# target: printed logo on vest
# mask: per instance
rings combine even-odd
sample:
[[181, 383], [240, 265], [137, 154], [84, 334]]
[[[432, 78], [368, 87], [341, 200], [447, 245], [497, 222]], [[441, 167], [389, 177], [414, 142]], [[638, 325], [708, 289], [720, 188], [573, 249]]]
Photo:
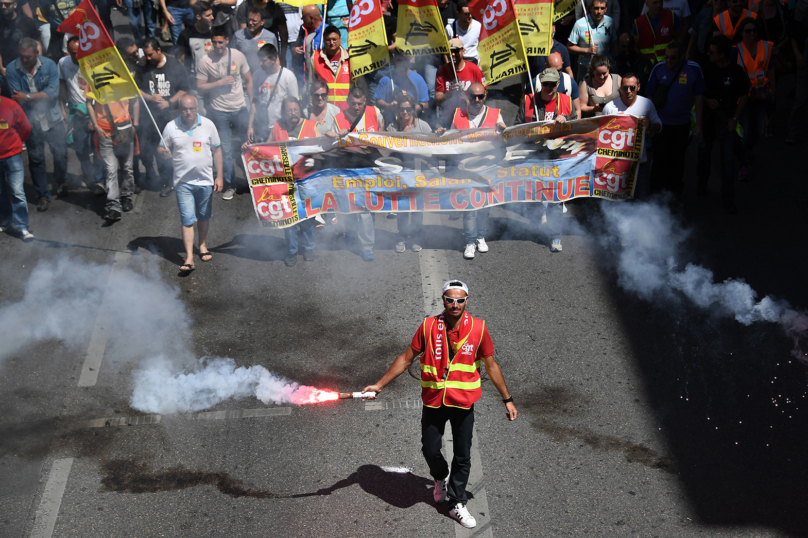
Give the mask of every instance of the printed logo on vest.
[[474, 350], [474, 344], [470, 343], [467, 343], [462, 346], [462, 354], [465, 355], [472, 355]]
[[660, 30], [660, 35], [662, 36], [666, 36], [670, 33], [670, 29], [666, 26]]

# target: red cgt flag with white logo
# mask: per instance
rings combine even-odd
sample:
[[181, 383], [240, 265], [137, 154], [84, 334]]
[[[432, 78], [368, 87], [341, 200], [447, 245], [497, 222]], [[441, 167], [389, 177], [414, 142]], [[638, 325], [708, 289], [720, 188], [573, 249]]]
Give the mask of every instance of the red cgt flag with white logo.
[[79, 48], [77, 56], [82, 76], [91, 88], [90, 97], [103, 104], [139, 97], [139, 90], [134, 81], [129, 70], [107, 32], [90, 0], [84, 0], [68, 18], [58, 27], [58, 31], [79, 36]]

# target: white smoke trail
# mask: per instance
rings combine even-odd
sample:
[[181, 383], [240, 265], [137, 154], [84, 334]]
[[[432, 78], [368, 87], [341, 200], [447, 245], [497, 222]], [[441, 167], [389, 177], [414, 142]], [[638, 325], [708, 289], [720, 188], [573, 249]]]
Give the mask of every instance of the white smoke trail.
[[162, 414], [201, 411], [229, 399], [240, 399], [253, 396], [265, 403], [301, 405], [317, 401], [317, 397], [324, 392], [313, 387], [297, 384], [270, 372], [262, 366], [236, 367], [234, 360], [229, 358], [201, 358], [197, 367], [186, 372], [177, 373], [166, 357], [158, 357], [145, 363], [144, 368], [135, 373], [133, 393], [130, 405], [141, 412]]
[[605, 226], [594, 234], [599, 242], [616, 256], [618, 285], [647, 301], [659, 299], [676, 299], [683, 296], [700, 308], [708, 309], [718, 314], [732, 317], [744, 325], [762, 321], [778, 323], [795, 342], [794, 356], [807, 361], [806, 349], [808, 318], [804, 312], [797, 311], [786, 301], [767, 296], [756, 302], [757, 292], [741, 279], [730, 279], [716, 283], [712, 270], [690, 263], [681, 271], [677, 265], [676, 256], [688, 235], [666, 206], [655, 202], [611, 203], [605, 202], [600, 204]]

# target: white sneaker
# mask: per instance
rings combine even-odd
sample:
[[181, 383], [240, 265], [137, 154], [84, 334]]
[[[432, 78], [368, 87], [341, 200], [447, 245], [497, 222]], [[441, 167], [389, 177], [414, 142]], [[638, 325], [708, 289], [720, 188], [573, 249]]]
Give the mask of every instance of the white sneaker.
[[567, 207], [565, 202], [562, 202], [562, 213], [567, 213], [568, 211]]
[[441, 481], [434, 480], [434, 484], [433, 497], [436, 503], [442, 503], [446, 501], [448, 487], [448, 483], [449, 475]]
[[467, 244], [465, 248], [464, 254], [464, 258], [469, 259], [473, 259], [475, 256], [476, 245], [474, 244]]
[[477, 245], [476, 247], [479, 252], [484, 253], [488, 252], [489, 248], [487, 244], [486, 243], [484, 238], [480, 239], [477, 239]]
[[561, 252], [562, 250], [562, 245], [560, 239], [556, 239], [552, 241], [551, 246], [551, 251], [554, 252]]
[[326, 224], [324, 219], [323, 219], [322, 215], [318, 214], [317, 214], [314, 218], [317, 223], [321, 225], [325, 225]]
[[398, 241], [395, 247], [395, 252], [400, 253], [402, 253], [406, 251], [406, 246], [404, 241]]
[[35, 236], [27, 229], [22, 229], [19, 231], [21, 239], [25, 242], [29, 242], [34, 240]]
[[449, 511], [449, 516], [459, 522], [463, 527], [468, 528], [474, 528], [477, 524], [475, 519], [471, 516], [468, 510], [464, 504], [458, 503]]
[[224, 200], [232, 200], [236, 192], [234, 188], [229, 188], [224, 191], [222, 198]]
[[542, 215], [541, 220], [541, 224], [546, 224], [547, 222], [547, 218], [546, 213]]

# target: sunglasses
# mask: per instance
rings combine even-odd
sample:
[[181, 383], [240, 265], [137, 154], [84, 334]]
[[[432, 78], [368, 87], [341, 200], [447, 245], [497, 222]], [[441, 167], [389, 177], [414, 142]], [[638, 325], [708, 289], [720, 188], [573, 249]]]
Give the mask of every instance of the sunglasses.
[[676, 61], [678, 60], [678, 56], [666, 56], [666, 60], [672, 61]]
[[313, 96], [316, 99], [326, 99], [328, 94], [326, 93], [314, 93]]
[[628, 85], [624, 86], [621, 86], [621, 89], [624, 91], [632, 92], [636, 91], [637, 87], [634, 85]]
[[413, 109], [414, 108], [410, 106], [404, 107], [405, 106], [400, 106], [399, 109], [400, 112], [412, 113]]
[[477, 100], [484, 100], [485, 98], [485, 94], [469, 94], [469, 98], [472, 100], [476, 101]]
[[454, 298], [446, 296], [442, 297], [446, 302], [449, 305], [457, 303], [458, 305], [462, 305], [466, 302], [468, 298], [467, 297], [459, 298]]
[[541, 83], [543, 87], [553, 87], [558, 83], [554, 82], [543, 82]]
[[13, 6], [15, 3], [13, 2], [11, 3], [0, 3], [0, 7], [6, 8], [9, 7]]

